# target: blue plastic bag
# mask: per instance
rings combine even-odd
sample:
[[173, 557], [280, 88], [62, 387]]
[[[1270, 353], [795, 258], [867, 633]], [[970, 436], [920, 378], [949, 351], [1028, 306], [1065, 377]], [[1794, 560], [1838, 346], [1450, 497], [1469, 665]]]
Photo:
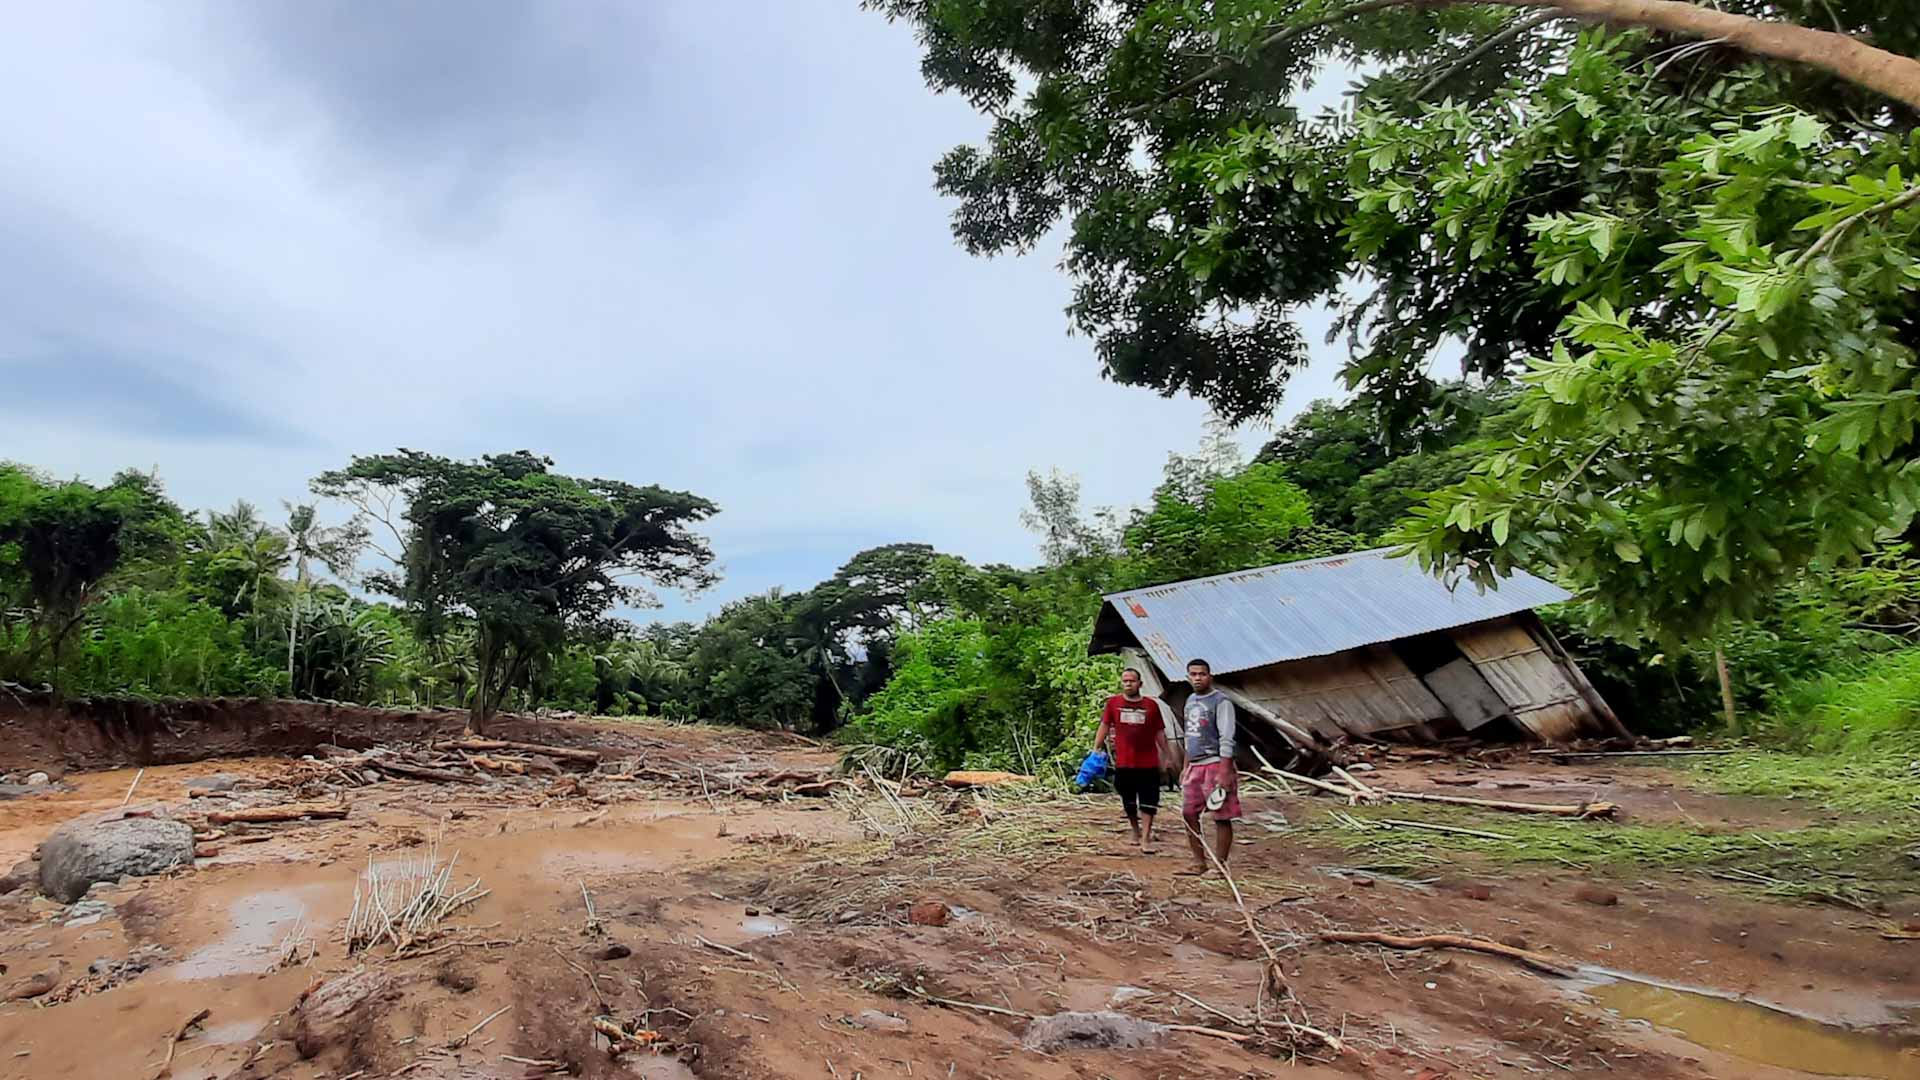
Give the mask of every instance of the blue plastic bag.
[[1109, 767], [1108, 755], [1101, 750], [1093, 750], [1083, 761], [1075, 778], [1075, 786], [1084, 790], [1107, 775]]

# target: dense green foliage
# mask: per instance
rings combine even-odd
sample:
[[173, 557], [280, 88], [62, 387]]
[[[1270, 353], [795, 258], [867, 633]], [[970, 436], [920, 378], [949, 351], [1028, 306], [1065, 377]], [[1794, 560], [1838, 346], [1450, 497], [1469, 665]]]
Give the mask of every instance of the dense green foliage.
[[[1920, 119], [1907, 101], [1719, 40], [1691, 41], [1645, 31], [1647, 13], [1618, 4], [1605, 30], [1536, 12], [1458, 2], [1351, 4], [1332, 0], [1146, 1], [1110, 6], [1006, 0], [872, 0], [872, 6], [917, 28], [929, 85], [961, 94], [994, 121], [985, 146], [956, 148], [935, 167], [936, 186], [958, 200], [953, 231], [975, 253], [1025, 250], [1068, 221], [1066, 264], [1078, 287], [1071, 315], [1116, 381], [1203, 396], [1233, 420], [1264, 415], [1306, 353], [1292, 314], [1306, 302], [1336, 303], [1354, 351], [1345, 376], [1376, 404], [1402, 446], [1448, 408], [1430, 374], [1437, 354], [1458, 349], [1474, 377], [1521, 384], [1482, 452], [1429, 461], [1404, 483], [1447, 483], [1399, 536], [1432, 564], [1492, 577], [1518, 564], [1547, 570], [1584, 596], [1590, 621], [1611, 635], [1676, 645], [1734, 632], [1810, 566], [1842, 566], [1905, 525], [1920, 497], [1914, 348], [1920, 345]], [[1903, 56], [1920, 51], [1920, 26], [1903, 0], [1722, 0], [1702, 9], [1852, 33]], [[1295, 108], [1303, 85], [1335, 61], [1358, 73], [1347, 110], [1306, 118]], [[1381, 459], [1300, 448], [1303, 484], [1343, 487]], [[1322, 523], [1365, 533], [1387, 522], [1326, 504]]]

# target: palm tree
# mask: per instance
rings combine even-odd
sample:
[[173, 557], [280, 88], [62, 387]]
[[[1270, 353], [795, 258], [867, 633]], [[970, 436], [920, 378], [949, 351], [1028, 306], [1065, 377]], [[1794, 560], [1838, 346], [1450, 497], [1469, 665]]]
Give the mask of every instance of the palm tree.
[[295, 572], [293, 599], [290, 612], [287, 668], [290, 686], [295, 676], [295, 654], [298, 641], [303, 597], [309, 587], [309, 569], [311, 560], [317, 559], [335, 576], [351, 583], [351, 569], [370, 538], [363, 517], [357, 514], [341, 526], [328, 527], [317, 524], [315, 508], [310, 504], [297, 505], [282, 501], [289, 517], [286, 532], [292, 549]]
[[270, 587], [277, 588], [280, 574], [289, 564], [287, 537], [261, 519], [253, 505], [242, 499], [226, 512], [208, 511], [206, 533], [209, 548], [214, 552], [211, 564], [212, 569], [236, 573], [241, 581], [229, 605], [237, 615], [245, 601], [245, 609], [253, 619], [256, 641], [263, 630], [259, 619], [264, 597]]

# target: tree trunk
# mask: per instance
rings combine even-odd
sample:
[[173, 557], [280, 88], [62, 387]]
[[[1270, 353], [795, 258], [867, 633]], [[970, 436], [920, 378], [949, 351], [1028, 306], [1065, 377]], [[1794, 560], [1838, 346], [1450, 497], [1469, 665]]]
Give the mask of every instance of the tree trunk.
[[[1920, 112], [1920, 60], [1876, 47], [1850, 35], [1731, 13], [1680, 0], [1476, 0], [1505, 6], [1555, 9], [1569, 15], [1621, 27], [1648, 29], [1699, 39], [1719, 39], [1758, 57], [1804, 64], [1882, 94]], [[1412, 0], [1413, 6], [1427, 6]]]
[[1722, 650], [1716, 645], [1714, 649], [1714, 656], [1723, 708], [1726, 733], [1730, 735], [1737, 733], [1737, 718], [1733, 690], [1728, 666]]
[[498, 651], [491, 635], [484, 628], [478, 632], [475, 683], [467, 728], [469, 734], [484, 736], [491, 716], [491, 691], [494, 670], [498, 662]]

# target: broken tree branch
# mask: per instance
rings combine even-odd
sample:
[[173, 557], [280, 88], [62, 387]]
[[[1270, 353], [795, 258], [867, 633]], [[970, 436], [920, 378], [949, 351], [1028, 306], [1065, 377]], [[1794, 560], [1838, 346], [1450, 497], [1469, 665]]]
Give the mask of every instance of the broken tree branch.
[[177, 1028], [170, 1038], [164, 1063], [155, 1080], [162, 1080], [172, 1075], [171, 1066], [177, 1051], [178, 1044], [186, 1038], [190, 1030], [203, 1022], [211, 1016], [211, 1009], [203, 1008], [190, 1017]]
[[1574, 972], [1541, 954], [1491, 941], [1451, 934], [1433, 934], [1414, 936], [1404, 936], [1373, 932], [1343, 931], [1325, 931], [1318, 935], [1320, 940], [1331, 943], [1372, 944], [1406, 950], [1445, 948], [1473, 951], [1504, 957], [1540, 972], [1562, 978], [1572, 977]]

